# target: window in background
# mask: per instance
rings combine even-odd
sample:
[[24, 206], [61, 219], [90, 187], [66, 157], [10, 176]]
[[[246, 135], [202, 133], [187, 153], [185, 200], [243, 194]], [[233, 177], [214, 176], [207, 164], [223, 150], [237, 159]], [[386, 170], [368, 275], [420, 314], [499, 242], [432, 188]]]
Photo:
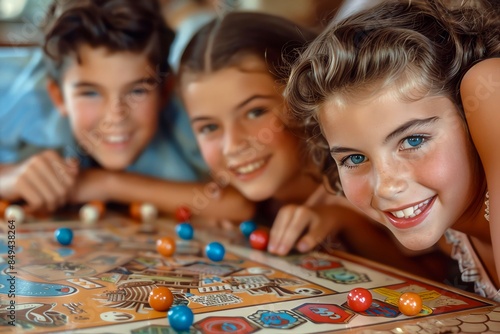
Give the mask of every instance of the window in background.
[[48, 7], [52, 0], [0, 0], [0, 46], [15, 46], [34, 45], [38, 41], [39, 35], [38, 27], [44, 18]]

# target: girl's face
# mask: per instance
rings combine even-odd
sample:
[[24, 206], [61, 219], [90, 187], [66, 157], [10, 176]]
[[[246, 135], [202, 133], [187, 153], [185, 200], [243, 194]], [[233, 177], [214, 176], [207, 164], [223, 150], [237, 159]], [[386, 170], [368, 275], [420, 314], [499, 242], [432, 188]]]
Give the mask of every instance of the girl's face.
[[196, 76], [195, 80], [184, 83], [182, 87], [182, 96], [203, 156], [212, 171], [214, 178], [231, 184], [251, 200], [258, 201], [278, 196], [293, 184], [301, 170], [301, 162], [299, 156], [299, 139], [286, 129], [280, 116], [283, 112], [284, 104], [281, 90], [277, 89], [274, 78], [270, 74], [264, 63], [259, 58], [249, 57], [245, 59], [245, 67], [229, 67], [206, 75]]
[[441, 96], [427, 97], [415, 102], [403, 102], [388, 90], [373, 98], [349, 103], [341, 107], [331, 99], [318, 114], [322, 130], [329, 144], [331, 154], [337, 163], [343, 188], [348, 199], [367, 215], [389, 228], [403, 245], [412, 250], [426, 249], [436, 243], [447, 228], [469, 216], [473, 210], [471, 203], [477, 193], [474, 183], [474, 161], [470, 142], [466, 130], [455, 105], [447, 98]]

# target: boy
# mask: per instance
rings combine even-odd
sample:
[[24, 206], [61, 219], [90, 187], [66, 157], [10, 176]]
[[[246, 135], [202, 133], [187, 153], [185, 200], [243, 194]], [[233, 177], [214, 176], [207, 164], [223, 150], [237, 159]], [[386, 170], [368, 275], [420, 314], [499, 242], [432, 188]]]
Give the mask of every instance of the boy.
[[[86, 1], [55, 1], [49, 10], [44, 30], [44, 51], [49, 71], [48, 92], [60, 115], [41, 108], [31, 115], [31, 108], [20, 110], [24, 115], [8, 115], [7, 122], [16, 117], [19, 132], [13, 131], [2, 140], [0, 151], [0, 198], [11, 201], [24, 200], [28, 209], [35, 210], [42, 208], [53, 210], [70, 201], [80, 203], [96, 200], [120, 202], [150, 202], [161, 210], [172, 212], [181, 205], [190, 207], [193, 213], [211, 217], [241, 220], [251, 216], [254, 207], [231, 188], [222, 189], [213, 182], [205, 184], [195, 182], [203, 177], [206, 170], [199, 157], [186, 115], [180, 109], [176, 100], [170, 96], [171, 78], [167, 61], [172, 35], [163, 22], [158, 5], [155, 1], [139, 2], [130, 0]], [[167, 109], [161, 112], [161, 107], [167, 102]], [[30, 129], [28, 133], [19, 127]]]

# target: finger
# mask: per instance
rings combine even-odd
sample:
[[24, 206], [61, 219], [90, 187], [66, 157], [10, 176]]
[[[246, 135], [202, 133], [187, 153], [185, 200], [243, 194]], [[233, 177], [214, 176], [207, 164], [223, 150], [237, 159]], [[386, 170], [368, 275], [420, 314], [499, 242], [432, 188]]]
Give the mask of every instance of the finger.
[[334, 219], [330, 216], [327, 218], [322, 220], [320, 214], [316, 214], [311, 221], [307, 232], [298, 242], [296, 248], [301, 252], [306, 252], [311, 250], [317, 246], [325, 240], [328, 236], [337, 234], [339, 230], [339, 225], [338, 220]]
[[44, 163], [37, 165], [37, 170], [40, 176], [43, 177], [45, 182], [52, 191], [54, 193], [54, 197], [59, 200], [64, 199], [67, 195], [70, 186], [72, 186], [74, 178], [69, 176], [65, 162], [62, 159], [58, 158], [55, 160], [47, 160], [47, 157], [44, 157]]
[[47, 185], [47, 189], [48, 193], [46, 193], [54, 202], [57, 207], [62, 206], [70, 200], [70, 192], [74, 186], [76, 178], [76, 173], [68, 172], [68, 168], [65, 161], [59, 157], [54, 160], [47, 161], [45, 156], [45, 163], [37, 166], [39, 175]]
[[52, 183], [53, 182], [57, 181], [59, 185], [64, 189], [69, 189], [74, 183], [75, 176], [78, 174], [78, 164], [77, 160], [69, 158], [70, 159], [64, 159], [55, 152], [53, 151], [47, 151], [43, 156], [44, 160], [51, 170]]
[[278, 249], [281, 238], [287, 228], [287, 224], [291, 221], [296, 207], [295, 205], [288, 205], [281, 208], [278, 213], [274, 221], [271, 229], [268, 247], [268, 251], [272, 253], [276, 253]]
[[60, 184], [63, 189], [63, 194], [61, 200], [60, 205], [63, 205], [75, 199], [76, 197], [76, 193], [74, 188], [76, 184], [77, 178], [79, 174], [80, 159], [71, 157], [62, 158], [54, 151], [52, 158], [53, 158], [51, 166], [56, 177]]
[[71, 175], [77, 175], [79, 171], [80, 161], [78, 158], [74, 158], [73, 157], [69, 158], [65, 158], [65, 162], [67, 169], [66, 167], [67, 172]]
[[42, 207], [45, 203], [44, 199], [37, 189], [27, 180], [27, 176], [19, 179], [18, 183], [16, 185], [18, 189], [19, 195], [26, 203], [26, 207], [28, 211], [35, 211]]
[[47, 175], [43, 175], [43, 170], [48, 170], [45, 168], [40, 168], [40, 166], [37, 166], [29, 169], [26, 174], [26, 180], [31, 186], [40, 196], [42, 200], [42, 205], [47, 207], [51, 211], [55, 209], [59, 200], [57, 195], [52, 188], [49, 183]]
[[299, 238], [308, 227], [312, 221], [312, 217], [314, 213], [306, 207], [299, 206], [295, 211], [291, 221], [289, 223], [283, 234], [282, 234], [277, 253], [280, 255], [286, 255], [293, 247]]
[[221, 226], [223, 230], [230, 231], [236, 230], [235, 229], [236, 225], [231, 221], [226, 219], [223, 219], [221, 222]]
[[310, 251], [320, 243], [321, 243], [328, 234], [330, 230], [325, 230], [325, 227], [320, 224], [319, 218], [313, 217], [308, 229], [307, 233], [299, 239], [296, 245], [296, 249], [302, 253]]

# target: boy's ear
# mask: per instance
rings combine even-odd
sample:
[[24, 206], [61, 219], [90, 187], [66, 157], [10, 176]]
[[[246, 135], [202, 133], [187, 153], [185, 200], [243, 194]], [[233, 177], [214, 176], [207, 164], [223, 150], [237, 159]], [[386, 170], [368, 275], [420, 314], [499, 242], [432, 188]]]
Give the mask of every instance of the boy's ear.
[[60, 87], [56, 81], [52, 79], [48, 79], [47, 84], [47, 90], [50, 97], [53, 103], [62, 116], [67, 116], [67, 112], [64, 100], [62, 91]]

